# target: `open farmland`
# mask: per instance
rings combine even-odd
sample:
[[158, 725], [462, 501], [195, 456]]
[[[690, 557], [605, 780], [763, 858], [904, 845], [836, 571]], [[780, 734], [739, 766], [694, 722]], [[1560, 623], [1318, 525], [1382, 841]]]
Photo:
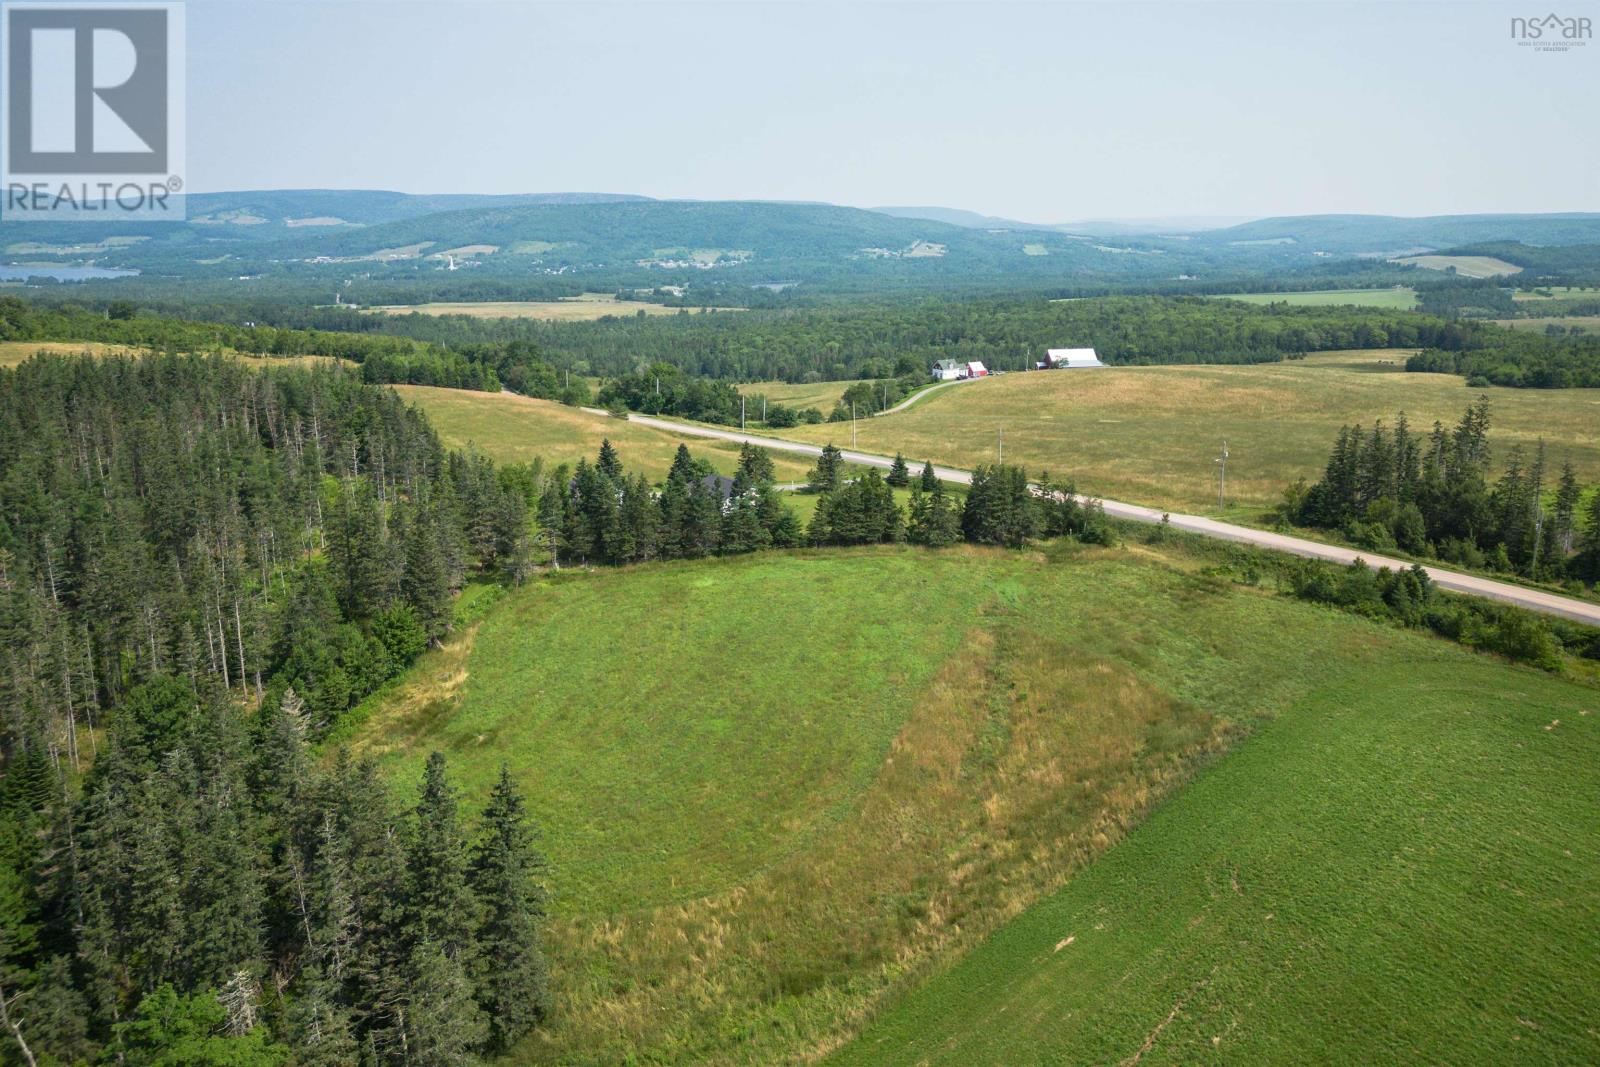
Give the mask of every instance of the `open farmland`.
[[79, 355], [88, 354], [98, 356], [110, 354], [136, 355], [138, 350], [122, 345], [99, 342], [8, 341], [0, 341], [0, 366], [16, 366], [34, 355], [42, 352], [54, 355]]
[[1589, 332], [1600, 332], [1600, 315], [1578, 316], [1537, 317], [1494, 320], [1497, 324], [1515, 329], [1544, 331], [1547, 326], [1558, 326], [1569, 330], [1577, 326]]
[[1395, 658], [1400, 648], [1372, 652], [1366, 671], [1307, 696], [1175, 798], [1098, 863], [894, 1009], [834, 1061], [843, 1064], [1101, 1063], [1572, 1063], [1600, 1061], [1600, 1006], [1591, 987], [1600, 947], [1600, 829], [1591, 800], [1600, 785], [1600, 693], [1490, 662], [1433, 655], [1411, 664]]
[[749, 397], [765, 395], [769, 402], [774, 402], [801, 409], [815, 406], [826, 415], [849, 387], [858, 383], [850, 380], [842, 380], [801, 384], [773, 381], [746, 383], [737, 386], [739, 392]]
[[[411, 305], [397, 305], [367, 308], [367, 313], [392, 315], [419, 314], [440, 316], [455, 315], [487, 319], [526, 318], [553, 321], [589, 321], [608, 316], [649, 315], [674, 315], [680, 313], [698, 313], [700, 309], [685, 309], [642, 301], [618, 300], [611, 294], [586, 294], [580, 297], [551, 301], [436, 302]], [[714, 311], [724, 311], [741, 309], [718, 308]]]
[[[593, 461], [603, 439], [610, 439], [628, 470], [641, 472], [655, 482], [664, 478], [679, 444], [687, 444], [694, 454], [709, 459], [720, 472], [732, 474], [737, 465], [738, 445], [686, 437], [548, 401], [501, 393], [489, 393], [420, 386], [393, 386], [403, 397], [422, 408], [448, 448], [466, 448], [471, 444], [498, 462], [529, 462], [541, 457], [547, 465], [574, 464], [582, 457]], [[803, 459], [772, 453], [778, 481], [803, 481], [810, 467]]]
[[[1522, 1012], [1569, 1052], [1585, 1043], [1581, 960], [1596, 947], [1592, 859], [1600, 834], [1573, 806], [1596, 785], [1596, 692], [1470, 654], [1445, 643], [1196, 575], [1193, 561], [1146, 547], [1084, 551], [1056, 545], [1040, 553], [895, 549], [790, 553], [562, 576], [511, 594], [417, 668], [353, 739], [403, 784], [414, 779], [428, 750], [441, 748], [473, 805], [507, 760], [546, 834], [556, 917], [548, 936], [561, 1011], [515, 1054], [516, 1062], [771, 1062], [826, 1053], [874, 1014], [1023, 914], [976, 962], [1003, 951], [1024, 986], [1059, 940], [1107, 957], [1080, 988], [1048, 992], [1013, 1019], [986, 1016], [1002, 978], [967, 985], [939, 979], [937, 1008], [860, 1046], [863, 1061], [928, 1054], [905, 1040], [945, 1018], [977, 1054], [955, 1062], [1033, 1062], [1029, 1042], [1076, 1034], [1063, 1059], [1109, 1061], [1133, 1052], [1191, 985], [1252, 1015], [1224, 1034], [1246, 1052], [1298, 1037], [1305, 1026], [1368, 1057], [1412, 1046], [1414, 1030], [1398, 1007], [1364, 1028], [1359, 1014], [1296, 1013], [1338, 981], [1348, 1001], [1403, 1000], [1400, 985], [1426, 975], [1417, 1025], [1449, 1010], [1463, 1013], [1451, 1042], [1508, 1041]], [[1133, 828], [1208, 755], [1262, 728], [1144, 829]], [[1043, 946], [1030, 908], [1061, 888], [1089, 912], [1051, 923]], [[1107, 1012], [1113, 1027], [1063, 1026], [1064, 1003]], [[1132, 831], [1105, 875], [1085, 865]], [[1518, 842], [1487, 855], [1468, 841]], [[1031, 921], [1027, 952], [1009, 947]], [[1202, 985], [1214, 962], [1226, 983]], [[1481, 912], [1507, 900], [1505, 921]], [[1362, 910], [1332, 907], [1342, 892]], [[1153, 871], [1127, 874], [1140, 855]], [[1500, 885], [1491, 902], [1475, 886]]]
[[1471, 278], [1485, 278], [1522, 273], [1522, 267], [1491, 256], [1449, 255], [1418, 255], [1396, 259], [1392, 262], [1443, 272], [1452, 270], [1460, 276]]
[[[98, 342], [0, 341], [0, 367], [16, 366], [36, 354], [43, 352], [51, 355], [136, 356], [144, 354], [146, 350], [113, 343]], [[310, 366], [338, 362], [352, 368], [358, 365], [349, 361], [320, 356], [278, 356], [258, 355], [225, 351], [225, 355], [238, 358], [248, 366]]]
[[[1256, 509], [1276, 502], [1293, 479], [1319, 477], [1339, 425], [1392, 419], [1403, 409], [1414, 428], [1427, 430], [1436, 419], [1452, 425], [1479, 391], [1490, 396], [1494, 422], [1491, 437], [1501, 451], [1517, 443], [1531, 449], [1544, 438], [1553, 468], [1569, 458], [1585, 483], [1600, 479], [1600, 389], [1522, 390], [1496, 387], [1468, 391], [1459, 375], [1404, 373], [1405, 350], [1318, 353], [1303, 360], [1247, 366], [1171, 366], [1009, 374], [936, 393], [906, 411], [859, 422], [860, 449], [965, 467], [996, 461], [999, 430], [1005, 430], [1005, 460], [1074, 480], [1082, 490], [1127, 502], [1216, 513], [1217, 493], [1214, 459], [1227, 440], [1229, 504]], [[784, 437], [848, 445], [849, 426], [821, 425], [784, 430]]]
[[1278, 303], [1296, 306], [1328, 306], [1349, 305], [1408, 310], [1416, 308], [1417, 298], [1414, 289], [1399, 287], [1378, 289], [1361, 289], [1289, 292], [1225, 294], [1216, 298], [1235, 300], [1253, 304], [1269, 304]]

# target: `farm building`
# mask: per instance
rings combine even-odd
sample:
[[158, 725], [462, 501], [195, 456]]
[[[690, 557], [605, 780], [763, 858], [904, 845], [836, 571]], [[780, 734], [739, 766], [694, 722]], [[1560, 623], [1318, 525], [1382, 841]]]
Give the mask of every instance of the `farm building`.
[[1106, 365], [1098, 358], [1095, 348], [1051, 349], [1047, 351], [1046, 360], [1038, 365], [1042, 369], [1102, 367]]
[[986, 369], [983, 363], [974, 361], [976, 362], [970, 362], [965, 365], [965, 372], [963, 376], [969, 378], [977, 378], [989, 375], [990, 372]]
[[931, 373], [934, 379], [942, 381], [960, 379], [964, 374], [964, 365], [954, 360], [947, 359], [934, 362]]

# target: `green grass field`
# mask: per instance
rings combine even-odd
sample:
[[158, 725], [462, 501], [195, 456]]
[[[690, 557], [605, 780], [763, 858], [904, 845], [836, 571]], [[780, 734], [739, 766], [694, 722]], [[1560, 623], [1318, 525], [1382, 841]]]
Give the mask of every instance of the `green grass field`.
[[[1476, 395], [1459, 376], [1403, 372], [1406, 350], [1319, 353], [1302, 360], [1251, 366], [1174, 366], [1010, 374], [942, 391], [901, 413], [864, 420], [857, 425], [860, 449], [891, 454], [899, 449], [918, 465], [925, 459], [965, 467], [997, 460], [998, 431], [1004, 428], [1006, 461], [1076, 479], [1080, 489], [1122, 501], [1214, 513], [1218, 501], [1214, 459], [1227, 440], [1229, 504], [1252, 510], [1275, 503], [1294, 478], [1318, 478], [1340, 424], [1391, 420], [1403, 408], [1414, 428], [1426, 432], [1436, 418], [1451, 426]], [[1494, 424], [1490, 436], [1500, 453], [1518, 442], [1530, 450], [1544, 437], [1552, 470], [1570, 458], [1584, 482], [1600, 481], [1600, 390], [1524, 390], [1490, 387]], [[850, 428], [825, 424], [782, 431], [785, 437], [848, 445]]]
[[1417, 300], [1415, 291], [1409, 288], [1395, 287], [1380, 289], [1357, 289], [1276, 293], [1249, 293], [1227, 294], [1216, 298], [1234, 300], [1254, 304], [1282, 303], [1297, 306], [1324, 306], [1351, 305], [1408, 310], [1416, 308]]
[[[679, 444], [686, 444], [695, 455], [710, 460], [720, 472], [731, 474], [737, 466], [738, 445], [670, 433], [553, 402], [502, 393], [488, 393], [420, 386], [395, 386], [397, 393], [422, 408], [448, 448], [465, 448], [472, 444], [498, 462], [528, 462], [542, 457], [546, 464], [575, 463], [580, 457], [593, 461], [603, 439], [611, 439], [628, 471], [643, 471], [654, 482], [664, 478]], [[812, 464], [803, 459], [772, 453], [779, 482], [804, 480]]]
[[1468, 663], [1438, 656], [1409, 666], [1378, 655], [1362, 675], [1330, 685], [1300, 702], [1175, 798], [1126, 841], [1058, 893], [1023, 915], [956, 967], [901, 1002], [835, 1061], [844, 1064], [1228, 1063], [1572, 1063], [1600, 1061], [1600, 1005], [1591, 986], [1600, 949], [1600, 827], [1592, 802], [1600, 782], [1600, 694], [1479, 660]]
[[[1225, 1009], [1251, 1021], [1224, 1033], [1240, 1050], [1285, 1052], [1307, 1032], [1359, 1060], [1416, 1047], [1417, 1028], [1454, 1012], [1445, 1050], [1503, 1035], [1503, 1006], [1530, 1013], [1529, 1048], [1585, 1052], [1597, 1022], [1581, 997], [1596, 945], [1595, 823], [1582, 808], [1598, 787], [1594, 691], [1474, 656], [1448, 644], [1207, 578], [1190, 559], [1143, 546], [1085, 551], [1055, 545], [1039, 552], [875, 550], [787, 553], [549, 577], [502, 598], [444, 649], [427, 655], [355, 736], [405, 790], [430, 749], [441, 748], [472, 806], [508, 761], [545, 833], [556, 917], [547, 934], [557, 986], [556, 1016], [509, 1063], [778, 1062], [826, 1056], [886, 1008], [884, 1027], [847, 1055], [914, 1061], [940, 1053], [904, 1040], [949, 1022], [980, 1063], [1114, 1058], [1135, 1051], [1183, 994], [1189, 1013], [1216, 1002], [1199, 1030], [1183, 1015], [1165, 1028], [1190, 1051]], [[1011, 947], [1064, 892], [1095, 912], [1044, 927], [1108, 954], [1086, 987], [990, 1017], [1007, 968], [991, 963], [977, 986], [946, 973], [921, 1000], [915, 990], [1004, 928], [964, 966], [1004, 957], [1021, 982], [1051, 949]], [[1337, 1008], [1416, 997], [1416, 1013], [1317, 1014], [1313, 994], [1339, 983]], [[1182, 792], [1175, 789], [1243, 733], [1261, 732]], [[1077, 873], [1133, 830], [1109, 866]], [[1074, 1012], [1094, 1009], [1104, 1025], [1081, 1027]], [[1165, 798], [1175, 797], [1146, 829], [1134, 830]], [[1155, 858], [1148, 875], [1126, 866], [1141, 855]]]
[[777, 402], [800, 409], [816, 407], [826, 415], [843, 394], [855, 381], [844, 380], [802, 384], [794, 384], [778, 381], [771, 381], [741, 384], [736, 388], [746, 396], [765, 395], [770, 402]]

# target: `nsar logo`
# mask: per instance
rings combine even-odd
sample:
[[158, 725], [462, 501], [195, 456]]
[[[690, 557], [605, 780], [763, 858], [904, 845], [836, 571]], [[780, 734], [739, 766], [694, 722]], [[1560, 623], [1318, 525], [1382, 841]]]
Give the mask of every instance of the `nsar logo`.
[[1565, 51], [1584, 46], [1593, 36], [1592, 20], [1587, 17], [1564, 17], [1553, 13], [1542, 17], [1512, 18], [1510, 33], [1513, 40], [1520, 45], [1533, 48], [1540, 51]]

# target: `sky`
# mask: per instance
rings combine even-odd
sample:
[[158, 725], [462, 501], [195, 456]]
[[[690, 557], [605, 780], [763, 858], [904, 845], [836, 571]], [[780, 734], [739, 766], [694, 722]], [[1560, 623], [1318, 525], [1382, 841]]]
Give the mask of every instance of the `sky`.
[[[1517, 46], [1509, 22], [1525, 5], [1438, 3], [787, 3], [579, 3], [188, 0], [188, 188], [192, 191], [283, 188], [377, 188], [416, 192], [625, 192], [665, 198], [813, 200], [860, 206], [939, 205], [1040, 222], [1111, 218], [1355, 212], [1412, 215], [1512, 211], [1600, 211], [1600, 139], [1593, 122], [1600, 91], [1600, 40], [1561, 54]], [[1553, 0], [1558, 10], [1600, 18], [1600, 3]]]

